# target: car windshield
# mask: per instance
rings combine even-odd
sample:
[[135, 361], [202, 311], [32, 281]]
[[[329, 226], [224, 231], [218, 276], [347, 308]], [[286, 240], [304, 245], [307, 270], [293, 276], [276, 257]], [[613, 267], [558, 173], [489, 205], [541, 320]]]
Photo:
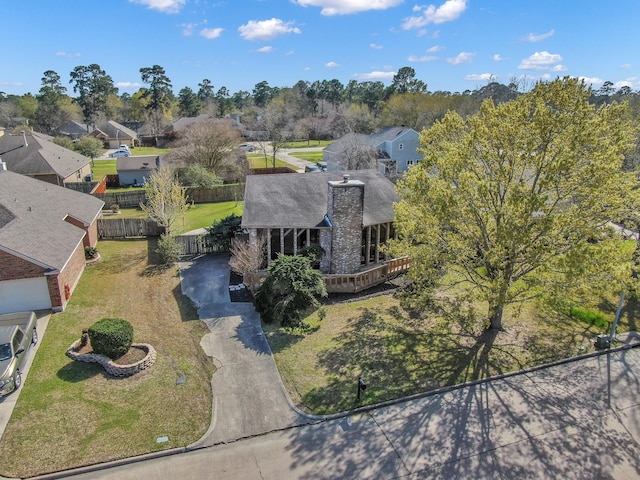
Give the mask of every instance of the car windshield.
[[12, 355], [11, 350], [10, 344], [6, 343], [4, 344], [0, 344], [0, 361], [2, 361], [10, 359]]

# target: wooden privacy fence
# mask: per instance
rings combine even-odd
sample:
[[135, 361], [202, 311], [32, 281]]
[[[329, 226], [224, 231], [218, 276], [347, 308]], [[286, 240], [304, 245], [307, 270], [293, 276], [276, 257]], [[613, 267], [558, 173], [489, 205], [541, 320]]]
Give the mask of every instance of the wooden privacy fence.
[[155, 222], [142, 218], [100, 218], [97, 224], [99, 238], [106, 239], [156, 236], [160, 236], [165, 230]]
[[[410, 259], [406, 257], [390, 260], [378, 266], [369, 269], [365, 271], [352, 274], [322, 274], [328, 293], [356, 293], [380, 284], [392, 279], [398, 275], [407, 271], [410, 264]], [[255, 292], [262, 280], [267, 274], [263, 272], [257, 272], [244, 279], [244, 282], [251, 291]]]
[[181, 235], [174, 238], [182, 245], [182, 253], [185, 255], [191, 255], [215, 253], [223, 253], [229, 250], [225, 248], [213, 243], [209, 234], [205, 234], [203, 235]]
[[[244, 184], [230, 184], [226, 185], [221, 185], [210, 189], [198, 188], [187, 188], [187, 196], [189, 200], [195, 203], [210, 203], [228, 201], [239, 201], [243, 200], [244, 194]], [[121, 207], [132, 207], [137, 206], [146, 201], [146, 194], [144, 189], [131, 189], [133, 190], [118, 192], [96, 193], [93, 195], [104, 201], [107, 208], [114, 204], [118, 204]]]
[[146, 201], [146, 195], [144, 190], [132, 190], [130, 191], [107, 193], [93, 194], [98, 198], [102, 200], [107, 208], [114, 204], [116, 204], [122, 207], [135, 207]]

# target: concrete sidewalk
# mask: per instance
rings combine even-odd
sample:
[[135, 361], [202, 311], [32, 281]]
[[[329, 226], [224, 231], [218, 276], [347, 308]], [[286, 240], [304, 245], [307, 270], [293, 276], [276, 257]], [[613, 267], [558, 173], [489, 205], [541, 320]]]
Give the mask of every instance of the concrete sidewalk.
[[218, 370], [212, 377], [213, 407], [211, 427], [205, 436], [193, 446], [204, 446], [231, 441], [309, 422], [310, 418], [300, 413], [292, 406], [283, 385], [269, 346], [262, 329], [259, 316], [251, 303], [231, 303], [229, 293], [229, 275], [228, 256], [207, 255], [190, 262], [181, 263], [180, 268], [182, 291], [197, 304], [199, 316], [206, 324], [211, 332], [202, 339], [201, 345], [206, 354], [212, 357]]
[[411, 478], [416, 479], [625, 479], [640, 478], [640, 347], [609, 352], [541, 369], [441, 392], [352, 415], [276, 432], [228, 444], [77, 475], [77, 479], [203, 479], [369, 479]]

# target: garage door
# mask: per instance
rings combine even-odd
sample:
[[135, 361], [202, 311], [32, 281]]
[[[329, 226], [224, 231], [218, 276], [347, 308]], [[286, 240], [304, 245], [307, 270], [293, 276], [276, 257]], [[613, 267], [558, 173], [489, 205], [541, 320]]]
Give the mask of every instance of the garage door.
[[5, 281], [0, 281], [0, 314], [21, 311], [47, 309], [51, 309], [51, 303], [46, 280], [43, 276], [39, 278], [25, 279]]

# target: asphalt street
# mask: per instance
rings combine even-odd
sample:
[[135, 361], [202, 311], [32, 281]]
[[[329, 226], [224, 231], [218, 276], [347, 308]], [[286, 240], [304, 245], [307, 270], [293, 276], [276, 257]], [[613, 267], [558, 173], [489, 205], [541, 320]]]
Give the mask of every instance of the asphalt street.
[[640, 478], [640, 410], [638, 396], [640, 388], [640, 348], [630, 348], [586, 357], [573, 361], [461, 387], [310, 425], [294, 427], [247, 439], [160, 458], [146, 459], [95, 471], [76, 471], [75, 479], [176, 479], [398, 479], [629, 479]]

